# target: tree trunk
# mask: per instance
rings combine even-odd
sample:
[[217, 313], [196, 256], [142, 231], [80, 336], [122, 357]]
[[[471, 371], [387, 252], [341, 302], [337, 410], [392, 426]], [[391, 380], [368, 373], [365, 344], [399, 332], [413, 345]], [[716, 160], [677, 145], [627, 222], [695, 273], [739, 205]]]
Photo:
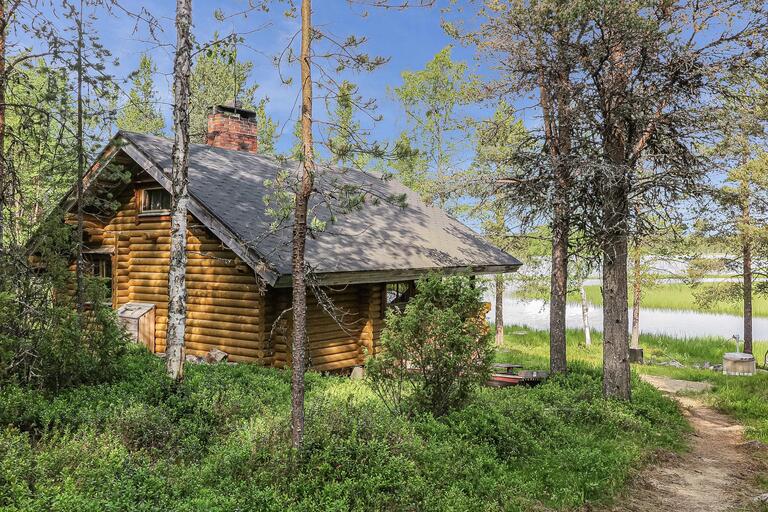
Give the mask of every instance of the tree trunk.
[[585, 346], [590, 348], [591, 344], [591, 329], [589, 319], [589, 308], [585, 288], [582, 282], [580, 289], [581, 302], [582, 318], [585, 341]]
[[[753, 354], [752, 304], [753, 299], [752, 250], [752, 245], [748, 233], [745, 237], [742, 249], [743, 265], [743, 321], [744, 333], [743, 331], [744, 343], [743, 352]], [[745, 209], [745, 217], [748, 222], [750, 214], [748, 205]]]
[[502, 347], [504, 343], [504, 332], [503, 309], [503, 302], [505, 285], [504, 276], [500, 274], [495, 277], [495, 342], [497, 347]]
[[78, 314], [82, 314], [84, 310], [84, 265], [83, 252], [84, 230], [84, 182], [85, 158], [83, 120], [84, 115], [83, 108], [82, 88], [83, 82], [83, 49], [84, 45], [83, 8], [83, 1], [80, 0], [77, 27], [78, 34], [77, 49], [76, 107], [77, 125], [77, 155], [76, 210], [76, 272], [76, 307]]
[[185, 330], [187, 306], [187, 293], [185, 276], [187, 263], [186, 249], [188, 205], [189, 107], [191, 60], [191, 37], [192, 7], [191, 0], [176, 0], [176, 24], [177, 42], [174, 66], [174, 143], [172, 153], [172, 194], [170, 255], [168, 285], [169, 300], [166, 339], [166, 369], [169, 376], [176, 381], [183, 379], [183, 370], [185, 358]]
[[562, 205], [556, 205], [553, 226], [550, 307], [550, 370], [554, 373], [561, 373], [566, 371], [567, 367], [566, 328], [566, 311], [568, 264], [568, 228]]
[[[605, 396], [629, 400], [631, 396], [627, 307], [628, 303], [627, 262], [628, 250], [628, 216], [626, 178], [620, 175], [614, 177], [618, 182], [609, 187], [608, 193], [604, 199], [606, 234], [603, 246], [603, 328], [604, 332], [603, 353], [603, 390]], [[623, 173], [623, 166], [615, 165], [614, 172]]]
[[549, 83], [542, 69], [539, 76], [540, 98], [544, 120], [544, 131], [554, 172], [554, 199], [552, 225], [552, 247], [550, 305], [550, 370], [554, 373], [561, 373], [567, 370], [566, 337], [566, 308], [568, 269], [568, 244], [570, 227], [569, 218], [570, 158], [571, 144], [572, 114], [570, 110], [570, 88], [569, 62], [561, 63], [555, 84]]
[[642, 300], [641, 263], [640, 251], [638, 247], [634, 252], [633, 265], [633, 297], [632, 320], [631, 349], [639, 349], [640, 321], [640, 309]]
[[0, 0], [0, 23], [2, 23], [0, 30], [0, 254], [4, 247], [4, 236], [6, 201], [6, 162], [4, 140], [5, 142], [6, 86], [7, 82], [5, 62], [6, 48], [6, 29], [8, 24], [5, 20], [5, 0]]
[[291, 409], [292, 443], [295, 449], [301, 449], [304, 433], [304, 376], [306, 369], [307, 322], [306, 307], [305, 250], [308, 204], [313, 186], [314, 163], [312, 129], [312, 107], [311, 48], [311, 0], [303, 0], [301, 8], [302, 26], [300, 65], [301, 65], [302, 95], [301, 125], [302, 139], [302, 173], [300, 187], [296, 194], [292, 243], [292, 263], [293, 285], [292, 296], [293, 320], [293, 334], [291, 360], [292, 364], [292, 386]]

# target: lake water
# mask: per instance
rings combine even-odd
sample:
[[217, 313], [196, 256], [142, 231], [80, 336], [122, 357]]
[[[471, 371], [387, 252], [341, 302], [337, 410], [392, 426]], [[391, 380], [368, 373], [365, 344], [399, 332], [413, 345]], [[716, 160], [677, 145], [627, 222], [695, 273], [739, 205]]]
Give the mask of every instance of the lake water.
[[[743, 321], [741, 317], [733, 315], [641, 308], [640, 321], [641, 333], [654, 334], [664, 334], [677, 337], [720, 337], [728, 339], [737, 334], [743, 340]], [[504, 325], [523, 325], [530, 328], [547, 330], [549, 326], [549, 306], [544, 300], [523, 300], [508, 294], [504, 299]], [[568, 304], [566, 311], [566, 319], [567, 327], [581, 329], [582, 325], [581, 308], [580, 304]], [[764, 340], [768, 339], [768, 318], [757, 318], [753, 319], [753, 339]], [[602, 307], [590, 305], [589, 319], [592, 329], [602, 332]], [[490, 295], [485, 299], [493, 305], [488, 317], [492, 321], [496, 316], [493, 306], [494, 298]]]

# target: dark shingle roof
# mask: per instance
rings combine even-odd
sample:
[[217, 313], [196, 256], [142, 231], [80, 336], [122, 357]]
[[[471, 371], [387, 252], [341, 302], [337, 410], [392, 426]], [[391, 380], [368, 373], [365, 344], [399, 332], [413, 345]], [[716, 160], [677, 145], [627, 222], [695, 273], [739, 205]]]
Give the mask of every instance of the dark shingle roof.
[[[334, 223], [329, 223], [326, 230], [307, 240], [306, 253], [307, 261], [317, 275], [355, 272], [420, 271], [467, 268], [489, 272], [510, 271], [521, 265], [517, 259], [495, 247], [440, 209], [426, 205], [415, 193], [394, 180], [384, 180], [376, 174], [357, 170], [333, 168], [331, 172], [318, 171], [316, 188], [330, 194], [347, 184], [367, 193], [368, 199], [363, 207], [350, 213], [338, 215]], [[291, 226], [284, 223], [273, 230], [275, 219], [268, 214], [264, 196], [275, 194], [275, 188], [268, 185], [283, 169], [295, 177], [298, 164], [294, 162], [283, 162], [272, 157], [196, 144], [191, 144], [189, 163], [189, 193], [275, 272], [282, 276], [291, 276]], [[155, 167], [170, 177], [172, 143], [169, 139], [121, 131], [122, 136], [135, 146]], [[388, 198], [403, 194], [407, 197], [405, 208], [390, 201], [371, 201], [372, 197]], [[316, 198], [314, 202], [321, 218], [327, 218], [328, 211]]]

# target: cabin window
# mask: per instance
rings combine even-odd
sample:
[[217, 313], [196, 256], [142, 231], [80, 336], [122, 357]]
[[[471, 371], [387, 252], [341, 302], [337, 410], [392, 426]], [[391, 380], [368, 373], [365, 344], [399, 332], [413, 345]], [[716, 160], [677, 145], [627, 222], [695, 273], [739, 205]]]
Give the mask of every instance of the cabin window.
[[110, 302], [112, 297], [112, 259], [110, 254], [83, 254], [84, 264], [84, 270], [87, 274], [96, 279], [105, 287], [106, 297]]
[[387, 283], [386, 288], [385, 301], [386, 299], [386, 309], [394, 308], [401, 310], [414, 294], [415, 292], [415, 283], [412, 281]]
[[143, 214], [165, 214], [169, 212], [171, 207], [171, 195], [164, 189], [160, 188], [142, 189], [141, 212]]

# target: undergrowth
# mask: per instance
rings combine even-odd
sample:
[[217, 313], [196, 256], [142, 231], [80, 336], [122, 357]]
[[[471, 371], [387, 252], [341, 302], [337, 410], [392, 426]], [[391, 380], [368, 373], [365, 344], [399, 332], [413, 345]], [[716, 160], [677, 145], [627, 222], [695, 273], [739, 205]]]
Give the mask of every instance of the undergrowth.
[[681, 448], [686, 426], [674, 403], [637, 380], [632, 404], [602, 399], [599, 373], [592, 364], [573, 362], [571, 372], [535, 388], [479, 389], [467, 405], [438, 419], [428, 414], [409, 419], [391, 414], [365, 383], [308, 373], [306, 442], [300, 453], [290, 449], [289, 423], [290, 381], [289, 372], [250, 365], [193, 365], [187, 367], [185, 381], [175, 389], [168, 383], [158, 358], [134, 349], [121, 361], [121, 375], [111, 383], [78, 387], [51, 394], [9, 385], [0, 390], [0, 509], [9, 511], [172, 510], [534, 510], [544, 507], [567, 508], [609, 499], [647, 455], [656, 450]]

